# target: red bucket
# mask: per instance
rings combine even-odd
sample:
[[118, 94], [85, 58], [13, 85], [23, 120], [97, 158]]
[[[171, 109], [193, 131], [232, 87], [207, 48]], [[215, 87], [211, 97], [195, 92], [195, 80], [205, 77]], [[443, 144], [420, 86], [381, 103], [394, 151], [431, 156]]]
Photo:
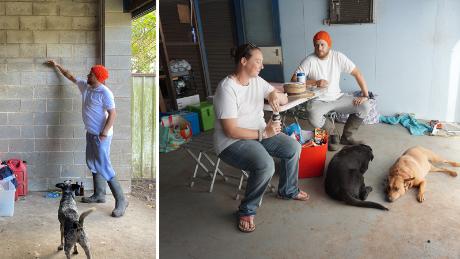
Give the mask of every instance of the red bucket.
[[316, 146], [311, 146], [303, 145], [302, 147], [299, 164], [299, 172], [298, 176], [300, 179], [305, 178], [317, 177], [322, 176], [325, 166], [326, 156], [328, 148], [327, 141], [327, 136], [326, 138], [326, 143]]

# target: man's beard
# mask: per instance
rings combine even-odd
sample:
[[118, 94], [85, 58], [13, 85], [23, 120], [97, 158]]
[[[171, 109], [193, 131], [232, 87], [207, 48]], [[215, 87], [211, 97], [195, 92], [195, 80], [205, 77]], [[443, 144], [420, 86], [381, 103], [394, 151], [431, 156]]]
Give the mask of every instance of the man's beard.
[[317, 53], [315, 50], [315, 55], [316, 53], [317, 57], [321, 59], [327, 57], [329, 53], [329, 49], [327, 52], [323, 52], [323, 53], [321, 56], [319, 50]]

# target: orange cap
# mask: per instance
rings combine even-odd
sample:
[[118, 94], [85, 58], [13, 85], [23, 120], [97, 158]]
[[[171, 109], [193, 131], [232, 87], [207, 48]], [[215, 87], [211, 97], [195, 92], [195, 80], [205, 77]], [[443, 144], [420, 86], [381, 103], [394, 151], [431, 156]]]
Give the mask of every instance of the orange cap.
[[102, 65], [96, 65], [91, 68], [91, 72], [93, 72], [99, 82], [104, 83], [105, 81], [109, 76], [108, 70]]
[[316, 33], [313, 38], [313, 43], [315, 43], [315, 41], [322, 40], [326, 41], [328, 44], [329, 49], [332, 46], [331, 41], [330, 35], [325, 31], [320, 31]]

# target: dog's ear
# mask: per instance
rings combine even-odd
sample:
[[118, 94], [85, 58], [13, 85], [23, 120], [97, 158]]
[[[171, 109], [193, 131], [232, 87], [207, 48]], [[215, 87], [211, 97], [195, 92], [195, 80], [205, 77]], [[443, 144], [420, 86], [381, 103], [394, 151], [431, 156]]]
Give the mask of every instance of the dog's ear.
[[415, 179], [415, 177], [411, 177], [411, 178], [404, 179], [404, 183], [405, 182], [411, 181]]
[[71, 186], [71, 190], [75, 191], [76, 190], [80, 187], [78, 184], [72, 184]]
[[64, 187], [65, 187], [63, 183], [59, 183], [55, 185], [57, 188], [64, 189]]
[[364, 147], [371, 152], [373, 151], [371, 147], [370, 146], [365, 144], [362, 144], [360, 145]]

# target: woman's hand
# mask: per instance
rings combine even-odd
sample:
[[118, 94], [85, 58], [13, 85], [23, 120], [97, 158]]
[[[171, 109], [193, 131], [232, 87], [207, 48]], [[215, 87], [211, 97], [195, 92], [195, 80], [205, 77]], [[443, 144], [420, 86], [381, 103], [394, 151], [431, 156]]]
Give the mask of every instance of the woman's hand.
[[281, 132], [281, 122], [273, 122], [271, 119], [267, 124], [265, 129], [266, 137], [269, 138], [278, 134]]
[[357, 106], [360, 105], [365, 102], [369, 100], [369, 98], [368, 97], [360, 96], [362, 97], [357, 97], [353, 99], [353, 105]]
[[327, 87], [328, 85], [328, 81], [323, 79], [319, 80], [316, 81], [316, 86], [319, 87]]
[[276, 90], [274, 90], [269, 94], [268, 99], [268, 101], [270, 105], [272, 108], [272, 110], [277, 112], [279, 111], [280, 103], [280, 99], [278, 95]]

